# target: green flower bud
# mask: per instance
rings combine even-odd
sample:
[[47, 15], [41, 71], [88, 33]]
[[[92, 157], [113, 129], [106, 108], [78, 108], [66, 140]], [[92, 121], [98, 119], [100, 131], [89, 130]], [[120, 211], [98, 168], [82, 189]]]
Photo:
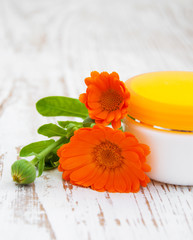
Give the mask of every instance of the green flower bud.
[[17, 160], [16, 163], [15, 161], [11, 167], [11, 174], [13, 178], [13, 181], [17, 182], [19, 184], [29, 184], [33, 182], [36, 178], [36, 170], [34, 165], [30, 162], [24, 159], [20, 159], [22, 160]]

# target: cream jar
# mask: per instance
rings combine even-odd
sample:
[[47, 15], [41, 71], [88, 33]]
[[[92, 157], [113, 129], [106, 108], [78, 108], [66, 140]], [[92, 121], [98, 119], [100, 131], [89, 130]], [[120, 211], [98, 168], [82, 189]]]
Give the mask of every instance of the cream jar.
[[165, 72], [158, 72], [148, 73], [136, 76], [126, 81], [126, 85], [131, 95], [130, 102], [128, 109], [128, 115], [124, 120], [125, 131], [128, 131], [134, 134], [140, 142], [149, 145], [151, 152], [147, 159], [148, 164], [150, 165], [152, 169], [148, 176], [152, 179], [167, 183], [181, 185], [193, 185], [193, 72], [173, 71], [169, 71]]

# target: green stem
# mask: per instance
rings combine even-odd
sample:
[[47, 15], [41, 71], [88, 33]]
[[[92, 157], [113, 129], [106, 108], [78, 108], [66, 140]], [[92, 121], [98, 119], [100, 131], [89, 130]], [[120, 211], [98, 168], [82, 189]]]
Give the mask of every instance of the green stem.
[[52, 144], [50, 145], [46, 148], [40, 153], [37, 155], [36, 156], [33, 160], [29, 161], [34, 165], [36, 165], [41, 159], [46, 157], [51, 151], [55, 149], [55, 148], [63, 143], [66, 143], [66, 137], [61, 137], [61, 138]]
[[90, 118], [88, 115], [87, 118], [84, 119], [83, 123], [83, 127], [90, 127], [91, 125], [91, 124], [95, 123], [95, 120]]

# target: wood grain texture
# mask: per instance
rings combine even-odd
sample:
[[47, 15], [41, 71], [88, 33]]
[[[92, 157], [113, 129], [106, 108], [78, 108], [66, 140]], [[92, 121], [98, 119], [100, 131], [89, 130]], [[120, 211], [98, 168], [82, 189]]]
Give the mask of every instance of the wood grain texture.
[[67, 239], [71, 240], [78, 239], [106, 239], [110, 240], [123, 239], [184, 239], [188, 240], [193, 238], [193, 188], [176, 186], [155, 182], [150, 183], [148, 187], [135, 194], [101, 193], [84, 188], [74, 186], [61, 180], [61, 173], [56, 170], [44, 173], [35, 183], [27, 187], [16, 186], [12, 181], [10, 174], [10, 166], [17, 159], [20, 148], [31, 141], [43, 140], [43, 137], [37, 135], [36, 130], [40, 124], [57, 121], [53, 118], [47, 119], [39, 116], [35, 109], [35, 103], [39, 98], [51, 95], [62, 95], [76, 97], [85, 90], [83, 79], [88, 76], [91, 70], [106, 71], [117, 71], [123, 81], [134, 75], [146, 72], [162, 70], [193, 70], [193, 0], [162, 1], [146, 0], [120, 0], [97, 0], [93, 1], [85, 0], [80, 1], [76, 0], [0, 0], [0, 157], [0, 239], [17, 239], [23, 240], [30, 239]]

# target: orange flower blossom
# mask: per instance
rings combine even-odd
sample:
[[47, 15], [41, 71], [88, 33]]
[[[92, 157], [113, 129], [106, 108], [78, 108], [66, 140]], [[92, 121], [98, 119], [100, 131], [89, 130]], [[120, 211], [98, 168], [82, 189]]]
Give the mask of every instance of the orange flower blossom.
[[91, 77], [86, 78], [85, 81], [87, 88], [86, 93], [84, 93], [79, 96], [79, 100], [84, 103], [88, 110], [90, 118], [94, 119], [97, 124], [101, 124], [105, 126], [112, 122], [113, 128], [117, 129], [121, 127], [121, 119], [123, 119], [127, 113], [128, 103], [130, 96], [128, 91], [123, 82], [119, 80], [119, 76], [115, 71], [110, 74], [106, 72], [99, 73], [96, 71], [91, 72]]
[[150, 180], [145, 173], [146, 172], [150, 171], [150, 167], [146, 162], [146, 157], [149, 153], [149, 147], [144, 144], [140, 144], [135, 137], [135, 136], [128, 132], [124, 132], [100, 125], [96, 125], [92, 128], [82, 128], [76, 131], [69, 143], [62, 146], [58, 149], [59, 163], [59, 171], [63, 171], [63, 179], [68, 180], [73, 184], [91, 188], [98, 191], [121, 192], [138, 192], [140, 188], [140, 185], [145, 187]]

